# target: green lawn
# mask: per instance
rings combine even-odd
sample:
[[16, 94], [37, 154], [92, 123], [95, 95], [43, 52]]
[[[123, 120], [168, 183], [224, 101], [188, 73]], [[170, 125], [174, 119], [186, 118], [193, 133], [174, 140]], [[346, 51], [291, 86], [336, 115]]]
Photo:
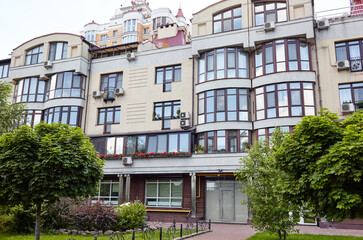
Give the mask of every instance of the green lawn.
[[[289, 234], [287, 238], [287, 240], [363, 240], [363, 237], [342, 236], [340, 236], [322, 235], [302, 234]], [[255, 235], [247, 239], [248, 240], [279, 240], [279, 237], [276, 235], [270, 235], [266, 233], [256, 233]]]
[[[52, 235], [42, 234], [40, 237], [41, 240], [65, 240], [69, 239], [82, 240], [94, 240], [94, 236], [92, 235], [85, 236], [79, 235]], [[0, 240], [34, 240], [34, 234], [28, 234], [24, 235], [20, 234], [4, 234], [0, 233]], [[109, 236], [105, 235], [103, 236], [99, 236], [98, 235], [97, 240], [107, 240], [111, 237]], [[160, 239], [159, 235], [160, 237], [158, 230], [154, 235], [153, 239], [158, 240]], [[141, 234], [143, 233], [136, 233], [135, 235], [135, 239], [137, 240], [141, 240]], [[131, 235], [132, 233], [122, 235], [127, 239], [130, 238], [131, 240]], [[165, 233], [167, 229], [163, 229], [163, 239], [168, 239]], [[180, 231], [179, 229], [176, 235], [175, 233], [175, 238], [180, 237]], [[187, 231], [183, 230], [183, 236], [187, 235]]]

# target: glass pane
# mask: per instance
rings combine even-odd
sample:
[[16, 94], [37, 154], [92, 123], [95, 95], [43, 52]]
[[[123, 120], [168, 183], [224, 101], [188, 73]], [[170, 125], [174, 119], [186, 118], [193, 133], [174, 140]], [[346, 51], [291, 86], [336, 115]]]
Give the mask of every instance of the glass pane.
[[237, 152], [237, 137], [230, 137], [229, 140], [229, 152]]
[[283, 117], [288, 116], [288, 108], [286, 107], [282, 107], [284, 108], [279, 108], [279, 117]]
[[157, 197], [157, 183], [148, 183], [147, 181], [146, 186], [146, 197]]
[[287, 20], [287, 16], [286, 9], [282, 9], [284, 10], [278, 10], [277, 12], [278, 22], [288, 21]]
[[283, 44], [279, 44], [277, 45], [276, 46], [276, 58], [277, 62], [285, 61], [285, 45]]
[[239, 110], [248, 110], [247, 95], [239, 95]]
[[218, 137], [217, 140], [217, 151], [221, 152], [225, 152], [225, 137]]
[[271, 13], [266, 13], [266, 22], [276, 22], [276, 17], [275, 12], [269, 12]]
[[106, 149], [106, 154], [114, 154], [115, 146], [114, 147], [115, 143], [115, 138], [113, 137], [109, 137], [111, 138], [107, 138]]
[[171, 197], [180, 197], [181, 199], [183, 190], [182, 186], [183, 188], [182, 182], [172, 182], [171, 185]]
[[218, 33], [222, 31], [222, 22], [220, 21], [216, 22], [214, 22], [214, 33]]
[[158, 145], [157, 152], [162, 153], [167, 151], [166, 144], [167, 146], [167, 135], [158, 135]]
[[124, 137], [117, 137], [116, 140], [116, 148], [115, 146], [116, 150], [115, 153], [118, 154], [123, 154], [123, 149]]
[[169, 146], [168, 152], [178, 152], [178, 134], [169, 134], [169, 143], [168, 146], [169, 144], [168, 148]]
[[234, 30], [241, 29], [242, 29], [242, 19], [240, 18], [236, 18], [238, 19], [234, 19], [233, 22], [233, 28]]
[[233, 15], [234, 17], [241, 16], [242, 12], [242, 10], [239, 6], [238, 8], [233, 9]]
[[159, 183], [159, 191], [158, 196], [161, 197], [169, 197], [170, 195], [170, 184], [168, 183]]
[[136, 136], [128, 136], [127, 138], [126, 149], [127, 147], [126, 151], [126, 155], [130, 155], [136, 152]]
[[287, 91], [278, 91], [278, 106], [287, 106], [288, 104], [288, 96]]
[[237, 102], [236, 95], [228, 95], [227, 98], [227, 107], [228, 111], [238, 110], [237, 109]]
[[230, 19], [228, 20], [224, 20], [223, 23], [223, 31], [228, 31], [232, 30], [232, 20]]
[[304, 105], [314, 105], [314, 99], [313, 90], [304, 90]]
[[260, 109], [264, 109], [265, 104], [264, 101], [264, 96], [262, 93], [261, 95], [257, 95], [256, 98], [256, 105], [258, 110]]
[[344, 47], [336, 47], [336, 57], [337, 61], [345, 60], [349, 59], [347, 57], [346, 49], [345, 45]]
[[179, 152], [190, 152], [189, 145], [190, 147], [190, 140], [189, 136], [191, 136], [187, 133], [181, 133], [179, 134], [180, 138], [179, 144], [180, 146]]
[[264, 24], [264, 14], [262, 13], [260, 14], [256, 14], [255, 17], [256, 26], [259, 26]]
[[303, 60], [309, 60], [309, 51], [308, 44], [304, 43], [300, 43], [300, 59]]
[[300, 91], [291, 91], [291, 105], [301, 105], [301, 100]]
[[305, 116], [311, 115], [315, 115], [315, 108], [313, 107], [305, 107]]
[[157, 136], [149, 136], [148, 139], [148, 147], [147, 152], [149, 153], [153, 152], [154, 153], [156, 152]]
[[265, 9], [266, 11], [275, 9], [275, 3], [270, 3], [265, 5]]
[[267, 106], [268, 108], [273, 107], [275, 107], [275, 93], [273, 92], [271, 93], [267, 93]]
[[272, 118], [276, 117], [276, 108], [269, 108], [271, 109], [267, 109], [267, 118]]
[[291, 115], [294, 116], [302, 116], [302, 107], [291, 107]]

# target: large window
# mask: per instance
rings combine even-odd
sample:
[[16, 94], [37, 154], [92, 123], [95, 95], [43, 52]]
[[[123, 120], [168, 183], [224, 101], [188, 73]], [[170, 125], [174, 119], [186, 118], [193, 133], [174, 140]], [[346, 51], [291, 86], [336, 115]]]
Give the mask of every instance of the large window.
[[0, 78], [4, 78], [8, 77], [9, 69], [10, 64], [8, 63], [4, 63], [6, 64], [0, 64]]
[[85, 92], [84, 93], [85, 83], [85, 77], [74, 72], [62, 72], [64, 73], [60, 73], [56, 74], [56, 79], [52, 78], [51, 82], [52, 81], [56, 81], [55, 89], [51, 89], [50, 83], [48, 86], [47, 97], [46, 99], [48, 99], [48, 92], [50, 96], [49, 98], [62, 98], [66, 97], [79, 98], [84, 98]]
[[25, 122], [27, 125], [32, 127], [36, 125], [41, 122], [42, 111], [40, 110], [27, 110], [25, 116]]
[[279, 40], [276, 40], [262, 44], [255, 52], [255, 77], [267, 74], [276, 72], [291, 71], [300, 71], [305, 70], [309, 71], [311, 69], [310, 60], [310, 53], [309, 44], [303, 40], [299, 39], [283, 39]]
[[35, 77], [31, 78], [26, 78], [18, 81], [16, 85], [15, 85], [13, 102], [15, 103], [22, 102], [43, 102], [45, 97], [45, 93], [46, 81], [40, 79]]
[[115, 88], [122, 88], [123, 77], [123, 73], [112, 73], [114, 74], [101, 75], [101, 83], [100, 90], [103, 91], [107, 91], [108, 97], [108, 99], [113, 98], [114, 98], [114, 92]]
[[122, 38], [122, 43], [124, 44], [128, 43], [137, 42], [137, 35], [127, 35]]
[[98, 138], [92, 139], [98, 152], [102, 154], [118, 154], [131, 155], [136, 152], [147, 153], [153, 153], [176, 152], [190, 152], [191, 132], [178, 132], [176, 133], [160, 134], [144, 135], [140, 135], [122, 136], [103, 138], [105, 139]]
[[26, 58], [25, 65], [37, 64], [38, 63], [42, 62], [43, 50], [43, 45], [42, 45], [31, 49], [26, 52]]
[[130, 19], [132, 20], [128, 20], [124, 22], [124, 32], [129, 32], [138, 30], [137, 29], [137, 20], [135, 19]]
[[61, 107], [57, 107], [51, 108], [44, 110], [43, 119], [43, 121], [46, 121], [47, 123], [60, 122], [64, 124], [67, 124], [71, 126], [79, 126], [80, 128], [81, 122], [82, 109], [81, 107], [73, 106], [65, 106]]
[[351, 71], [361, 71], [363, 70], [362, 66], [363, 46], [363, 40], [358, 40], [356, 41], [352, 41], [340, 43], [336, 43], [335, 45], [336, 53], [336, 57], [337, 61], [348, 60], [350, 61], [350, 65]]
[[256, 94], [256, 119], [259, 120], [268, 118], [287, 117], [298, 117], [310, 115], [315, 115], [314, 93], [313, 84], [311, 83], [302, 83], [285, 83], [269, 85], [262, 87], [257, 88], [255, 92]]
[[153, 30], [157, 29], [157, 27], [164, 25], [167, 23], [167, 17], [156, 17], [158, 18], [154, 18], [153, 21]]
[[213, 122], [234, 121], [249, 121], [248, 106], [248, 95], [249, 93], [247, 89], [220, 89], [218, 90], [213, 90], [205, 92], [198, 94], [198, 124], [209, 123]]
[[[257, 139], [262, 141], [266, 139], [269, 140], [269, 139], [273, 134], [276, 129], [276, 127], [269, 127], [271, 128], [266, 128], [258, 129], [257, 132], [257, 136], [256, 134]], [[293, 131], [293, 127], [291, 126], [281, 126], [279, 127], [278, 127], [281, 131], [286, 133], [289, 132], [291, 133]]]
[[57, 42], [55, 43], [51, 43], [50, 46], [49, 56], [49, 60], [57, 60], [67, 58], [67, 53], [68, 43], [64, 42]]
[[209, 52], [203, 53], [199, 59], [199, 83], [203, 82], [217, 79], [232, 78], [248, 78], [248, 54], [240, 49], [238, 48], [221, 48]]
[[177, 66], [173, 66], [156, 68], [156, 84], [163, 84], [163, 92], [170, 92], [171, 90], [171, 83], [174, 82], [180, 82], [181, 80], [181, 65], [175, 65]]
[[232, 153], [237, 152], [244, 152], [249, 146], [250, 141], [249, 130], [219, 130], [217, 131], [211, 131], [197, 134], [197, 144], [203, 147], [205, 153], [211, 153], [228, 152]]
[[217, 14], [213, 16], [213, 32], [216, 33], [223, 32], [240, 29], [242, 28], [242, 12], [241, 7], [238, 7], [225, 11]]
[[121, 108], [119, 107], [111, 107], [109, 108], [102, 108], [98, 109], [98, 125], [105, 124], [104, 133], [110, 133], [111, 131], [111, 124], [116, 124], [120, 123], [120, 114]]
[[177, 208], [182, 207], [183, 187], [183, 181], [178, 179], [163, 179], [161, 180], [146, 180], [145, 199], [145, 204], [150, 207], [170, 207]]
[[119, 187], [119, 183], [118, 181], [108, 180], [101, 180], [103, 181], [99, 183], [98, 191], [98, 195], [97, 196], [93, 198], [93, 200], [100, 201], [104, 204], [115, 205], [119, 204], [118, 203]]
[[287, 12], [286, 3], [284, 2], [268, 2], [264, 3], [261, 3], [255, 4], [255, 25], [258, 26], [262, 25], [266, 22], [282, 22], [287, 21]]
[[179, 118], [180, 110], [180, 101], [175, 101], [171, 102], [166, 102], [156, 103], [154, 104], [154, 108], [153, 119], [156, 120], [163, 120], [163, 129], [170, 129], [170, 120]]
[[357, 109], [363, 109], [363, 83], [361, 82], [362, 83], [344, 84], [339, 85], [340, 103], [354, 103]]

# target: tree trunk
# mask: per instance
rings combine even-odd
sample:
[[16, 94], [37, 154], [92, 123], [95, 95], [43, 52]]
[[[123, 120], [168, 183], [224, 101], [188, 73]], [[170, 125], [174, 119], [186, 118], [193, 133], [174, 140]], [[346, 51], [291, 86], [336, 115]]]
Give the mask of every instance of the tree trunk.
[[286, 240], [286, 236], [287, 236], [286, 232], [284, 232], [284, 240]]
[[37, 203], [36, 206], [37, 207], [36, 214], [36, 218], [35, 233], [35, 240], [40, 240], [40, 223], [41, 207], [41, 203]]
[[278, 230], [279, 239], [282, 240], [282, 237], [281, 230]]

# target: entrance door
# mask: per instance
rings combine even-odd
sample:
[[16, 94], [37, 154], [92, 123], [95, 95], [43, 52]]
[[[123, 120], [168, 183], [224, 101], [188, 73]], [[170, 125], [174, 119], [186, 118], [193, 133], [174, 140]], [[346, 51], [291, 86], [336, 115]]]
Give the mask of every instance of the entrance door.
[[206, 219], [210, 219], [215, 222], [231, 222], [246, 223], [248, 216], [248, 210], [246, 205], [242, 205], [241, 202], [242, 199], [247, 199], [245, 194], [242, 194], [239, 190], [242, 186], [236, 181], [227, 181], [217, 180], [213, 181], [207, 181], [206, 202]]
[[229, 221], [234, 221], [234, 189], [222, 189], [221, 187], [220, 192], [220, 208], [221, 214], [220, 212], [221, 219], [219, 220], [223, 221], [226, 221], [231, 222]]

